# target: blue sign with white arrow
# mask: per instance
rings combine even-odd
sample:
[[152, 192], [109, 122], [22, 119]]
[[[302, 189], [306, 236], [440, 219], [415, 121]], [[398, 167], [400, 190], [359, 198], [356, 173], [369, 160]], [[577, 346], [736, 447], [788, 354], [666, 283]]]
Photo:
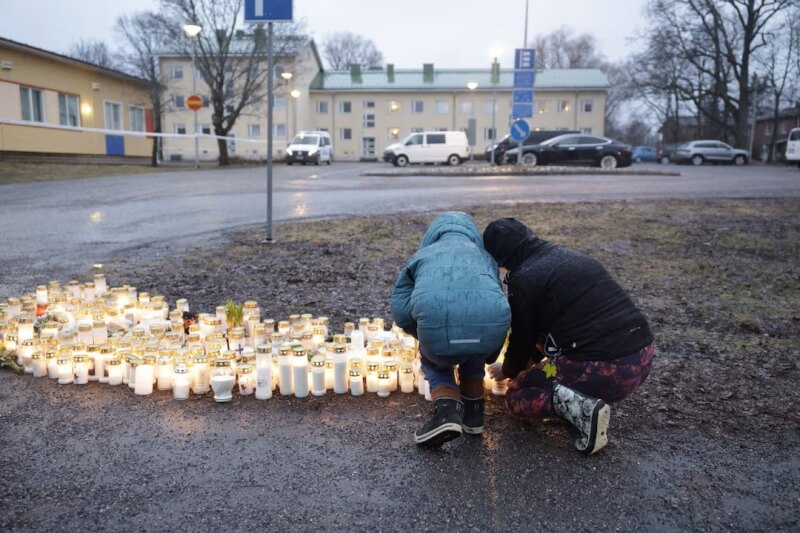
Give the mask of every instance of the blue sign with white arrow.
[[270, 22], [293, 21], [293, 0], [244, 0], [244, 21], [248, 23], [259, 23]]
[[510, 135], [511, 139], [517, 142], [521, 142], [525, 140], [530, 133], [530, 128], [528, 124], [525, 120], [518, 119], [514, 121], [511, 125], [510, 130]]

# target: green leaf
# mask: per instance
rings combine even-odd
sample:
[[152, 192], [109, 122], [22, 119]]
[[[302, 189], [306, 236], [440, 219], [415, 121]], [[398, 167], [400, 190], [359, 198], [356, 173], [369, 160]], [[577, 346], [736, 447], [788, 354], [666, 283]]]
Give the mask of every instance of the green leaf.
[[555, 377], [557, 373], [556, 368], [556, 366], [552, 363], [548, 362], [543, 365], [543, 370], [547, 379]]

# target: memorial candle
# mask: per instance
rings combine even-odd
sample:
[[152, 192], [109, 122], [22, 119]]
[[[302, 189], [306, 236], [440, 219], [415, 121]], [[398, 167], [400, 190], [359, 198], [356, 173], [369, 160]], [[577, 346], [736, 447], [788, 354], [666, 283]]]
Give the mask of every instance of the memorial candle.
[[320, 355], [315, 355], [312, 359], [311, 363], [312, 385], [312, 394], [315, 396], [322, 396], [326, 394], [325, 371], [325, 365], [326, 361], [324, 356]]
[[367, 392], [375, 393], [378, 392], [379, 384], [378, 376], [379, 366], [378, 362], [372, 362], [367, 364], [366, 388]]
[[361, 373], [360, 369], [354, 368], [349, 371], [349, 382], [351, 394], [354, 396], [360, 396], [364, 394], [364, 384]]
[[106, 368], [108, 375], [108, 384], [112, 386], [117, 386], [123, 383], [123, 369], [122, 360], [117, 357], [110, 357], [106, 363]]
[[243, 396], [252, 395], [254, 392], [256, 386], [254, 373], [253, 372], [253, 366], [248, 364], [244, 364], [239, 366], [237, 370], [238, 378], [239, 394]]
[[58, 351], [54, 349], [52, 349], [45, 352], [48, 375], [52, 379], [58, 379], [58, 367], [57, 363]]
[[384, 370], [378, 373], [378, 389], [377, 393], [379, 397], [388, 397], [391, 391], [389, 373]]
[[101, 295], [107, 291], [107, 282], [104, 274], [94, 274], [94, 283], [97, 297]]
[[147, 353], [142, 359], [141, 363], [136, 367], [135, 386], [134, 391], [136, 395], [150, 395], [153, 391], [153, 385], [155, 377], [155, 372], [156, 356]]
[[34, 338], [34, 323], [33, 319], [27, 316], [19, 315], [17, 318], [17, 343], [20, 344], [26, 340]]
[[71, 355], [63, 354], [58, 356], [57, 360], [58, 374], [58, 383], [61, 385], [74, 383], [74, 373]]
[[214, 395], [215, 402], [229, 402], [232, 398], [232, 391], [235, 381], [235, 375], [233, 370], [230, 365], [230, 360], [225, 358], [219, 358], [214, 361], [214, 366], [211, 372], [210, 382]]
[[173, 365], [174, 350], [165, 349], [160, 351], [156, 371], [157, 386], [158, 390], [168, 390], [172, 388], [172, 381], [174, 372]]
[[400, 390], [404, 393], [414, 393], [414, 372], [412, 366], [409, 364], [405, 364], [400, 367], [400, 371], [399, 380]]
[[4, 338], [5, 350], [11, 353], [16, 353], [18, 350], [18, 335], [14, 333], [7, 333]]
[[17, 363], [23, 366], [24, 373], [33, 373], [32, 360], [32, 355], [37, 347], [38, 341], [32, 339], [27, 339], [21, 342], [17, 354]]
[[74, 352], [73, 361], [75, 376], [74, 384], [78, 385], [84, 385], [89, 383], [89, 367], [86, 352], [78, 351], [80, 352]]
[[292, 359], [293, 377], [293, 387], [295, 397], [300, 398], [307, 397], [309, 392], [308, 369], [308, 361], [305, 349], [298, 347], [294, 347], [292, 351], [293, 355]]
[[291, 346], [287, 344], [283, 344], [278, 351], [278, 368], [279, 390], [281, 395], [290, 395], [293, 393], [292, 370], [292, 363]]
[[176, 300], [176, 309], [182, 313], [185, 312], [189, 312], [189, 304], [187, 299], [183, 298]]
[[390, 391], [398, 391], [398, 380], [397, 365], [394, 360], [386, 360], [382, 368], [388, 373], [389, 379], [389, 385]]
[[273, 367], [271, 354], [269, 354], [269, 359], [259, 364], [258, 354], [257, 353], [256, 372], [256, 383], [255, 398], [258, 400], [266, 400], [272, 398], [273, 384]]
[[173, 378], [173, 398], [176, 400], [185, 400], [189, 398], [190, 382], [190, 375], [188, 367], [184, 364], [177, 364], [174, 369]]
[[334, 346], [333, 362], [334, 368], [333, 385], [333, 389], [336, 394], [342, 394], [347, 392], [348, 386], [347, 360], [346, 347], [340, 344]]
[[32, 363], [31, 364], [33, 377], [44, 377], [48, 375], [47, 362], [46, 358], [44, 353], [40, 351], [34, 351], [31, 356]]
[[191, 379], [191, 389], [194, 394], [204, 394], [208, 392], [210, 387], [210, 372], [206, 356], [201, 352], [194, 356]]

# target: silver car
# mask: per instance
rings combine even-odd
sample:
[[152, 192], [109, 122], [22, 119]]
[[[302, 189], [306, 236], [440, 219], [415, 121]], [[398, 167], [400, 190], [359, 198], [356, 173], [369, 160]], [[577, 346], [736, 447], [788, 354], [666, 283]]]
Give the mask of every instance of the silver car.
[[746, 150], [738, 149], [732, 147], [724, 142], [712, 140], [700, 140], [683, 144], [672, 154], [671, 159], [677, 163], [690, 162], [696, 166], [703, 165], [705, 162], [734, 164], [740, 166], [748, 163], [749, 159], [749, 155]]

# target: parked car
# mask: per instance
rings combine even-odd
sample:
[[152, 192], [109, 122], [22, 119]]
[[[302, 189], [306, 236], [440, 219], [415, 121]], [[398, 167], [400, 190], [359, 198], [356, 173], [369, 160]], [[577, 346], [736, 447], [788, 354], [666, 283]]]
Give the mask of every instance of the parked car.
[[686, 143], [680, 146], [674, 153], [671, 159], [679, 163], [690, 162], [694, 165], [699, 166], [706, 162], [717, 163], [730, 163], [740, 166], [748, 163], [749, 159], [749, 155], [746, 150], [736, 149], [723, 142], [714, 140], [701, 140]]
[[669, 164], [672, 160], [673, 155], [675, 151], [682, 144], [678, 143], [673, 143], [669, 144], [664, 144], [657, 149], [656, 156], [656, 160], [661, 164]]
[[[503, 156], [507, 150], [518, 147], [518, 142], [511, 139], [510, 135], [506, 134], [502, 139], [495, 144], [487, 147], [485, 151], [485, 157], [486, 161], [492, 161], [491, 153], [494, 151], [494, 160], [495, 164], [500, 164], [504, 161]], [[569, 134], [579, 134], [579, 131], [549, 130], [539, 130], [537, 131], [532, 131], [527, 138], [523, 141], [523, 145], [531, 145], [538, 144], [544, 141], [560, 135]]]
[[383, 160], [392, 163], [396, 166], [403, 167], [410, 163], [444, 163], [454, 166], [461, 164], [470, 155], [470, 148], [465, 131], [434, 131], [412, 133], [398, 143], [390, 144], [383, 153]]
[[289, 166], [296, 162], [304, 164], [311, 162], [317, 165], [321, 162], [325, 162], [330, 165], [333, 158], [333, 151], [331, 139], [328, 133], [324, 131], [304, 131], [298, 133], [292, 140], [286, 151], [286, 161]]
[[633, 148], [632, 156], [634, 162], [652, 162], [656, 161], [657, 153], [655, 147], [645, 146], [637, 146]]
[[790, 164], [795, 162], [800, 169], [800, 128], [795, 128], [790, 131], [787, 139], [787, 143], [785, 155], [786, 162]]
[[[524, 146], [521, 158], [522, 163], [533, 166], [538, 165], [556, 164], [565, 165], [593, 165], [608, 169], [630, 166], [632, 161], [632, 152], [630, 146], [608, 138], [585, 135], [574, 135], [568, 134], [552, 138], [536, 145]], [[512, 164], [517, 162], [519, 151], [518, 147], [505, 152], [506, 162]]]

